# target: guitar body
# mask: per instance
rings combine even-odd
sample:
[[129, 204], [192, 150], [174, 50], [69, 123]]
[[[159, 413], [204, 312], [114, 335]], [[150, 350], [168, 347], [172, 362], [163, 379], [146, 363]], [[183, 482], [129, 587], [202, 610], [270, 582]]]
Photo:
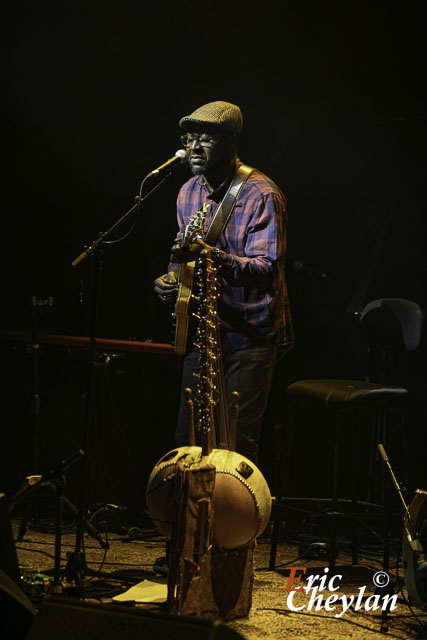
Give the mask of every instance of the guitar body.
[[175, 354], [179, 356], [183, 356], [187, 353], [188, 337], [190, 332], [191, 318], [191, 308], [194, 270], [195, 266], [195, 261], [181, 265], [178, 279], [179, 283], [175, 310], [173, 316], [174, 320], [172, 329]]

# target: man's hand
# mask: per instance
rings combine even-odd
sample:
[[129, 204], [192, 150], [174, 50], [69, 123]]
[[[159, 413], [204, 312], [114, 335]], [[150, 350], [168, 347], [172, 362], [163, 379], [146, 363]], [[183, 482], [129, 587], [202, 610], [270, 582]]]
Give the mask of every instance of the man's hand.
[[181, 248], [179, 244], [174, 245], [171, 250], [171, 260], [175, 262], [183, 263], [190, 262], [196, 260], [204, 249], [208, 251], [212, 251], [212, 247], [208, 246], [202, 239], [197, 239], [187, 248]]
[[156, 279], [154, 283], [154, 292], [158, 295], [162, 302], [167, 303], [174, 303], [176, 298], [178, 287], [177, 278], [179, 277], [175, 271], [171, 271]]

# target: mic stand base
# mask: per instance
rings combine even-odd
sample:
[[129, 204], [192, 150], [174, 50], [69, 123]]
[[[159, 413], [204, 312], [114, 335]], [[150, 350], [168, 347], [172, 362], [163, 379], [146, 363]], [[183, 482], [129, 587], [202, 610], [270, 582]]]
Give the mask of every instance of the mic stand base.
[[[99, 546], [103, 549], [107, 549], [110, 547], [109, 542], [103, 539], [93, 524], [86, 520], [84, 524], [85, 531], [94, 539], [98, 542]], [[31, 517], [27, 512], [23, 517], [19, 528], [16, 540], [22, 542], [28, 527], [28, 523], [31, 521]], [[78, 515], [78, 509], [64, 494], [62, 497], [63, 503], [74, 515]], [[33, 522], [33, 525], [29, 528], [36, 530], [41, 530], [41, 526], [39, 522]], [[49, 482], [43, 483], [43, 485], [55, 490], [54, 484]]]
[[[11, 513], [17, 504], [26, 497], [33, 493], [37, 493], [40, 488], [45, 486], [57, 492], [56, 481], [59, 473], [65, 470], [81, 456], [82, 452], [80, 452], [67, 461], [62, 461], [46, 474], [27, 476], [23, 484], [10, 501], [9, 513]], [[100, 536], [98, 531], [93, 524], [84, 519], [84, 528], [88, 534], [98, 542], [101, 548], [105, 549], [109, 549], [109, 543]], [[30, 510], [32, 505], [31, 502], [29, 506], [25, 511], [19, 529], [17, 537], [17, 541], [22, 542], [26, 533], [28, 523], [31, 519]], [[64, 505], [76, 516], [80, 513], [77, 508], [62, 492], [62, 500]], [[34, 528], [38, 527], [39, 523], [35, 523]]]
[[73, 591], [77, 591], [74, 595], [83, 597], [83, 579], [87, 574], [88, 570], [84, 551], [74, 551], [72, 552], [67, 552], [67, 557], [68, 559], [66, 564], [65, 573], [67, 580], [70, 584], [75, 585]]

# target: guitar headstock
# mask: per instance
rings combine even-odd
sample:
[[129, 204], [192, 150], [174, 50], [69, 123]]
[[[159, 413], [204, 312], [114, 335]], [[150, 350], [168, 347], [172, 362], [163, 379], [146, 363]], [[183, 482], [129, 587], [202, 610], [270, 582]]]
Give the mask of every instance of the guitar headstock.
[[190, 219], [180, 239], [180, 244], [181, 248], [189, 248], [196, 238], [202, 238], [204, 231], [204, 225], [206, 217], [208, 205], [207, 203], [204, 203], [201, 210], [197, 211]]

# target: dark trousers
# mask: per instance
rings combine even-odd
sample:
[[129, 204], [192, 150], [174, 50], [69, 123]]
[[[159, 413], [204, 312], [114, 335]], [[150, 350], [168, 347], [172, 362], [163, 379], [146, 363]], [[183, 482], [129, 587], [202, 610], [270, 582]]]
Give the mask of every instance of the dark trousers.
[[[236, 450], [257, 464], [258, 452], [258, 447], [263, 417], [267, 404], [275, 368], [277, 347], [274, 343], [240, 350], [225, 356], [223, 364], [227, 399], [229, 411], [231, 404], [231, 394], [234, 390], [239, 392], [239, 406], [236, 443]], [[197, 381], [192, 372], [197, 371], [198, 357], [198, 352], [190, 352], [184, 360], [181, 390], [181, 399], [175, 436], [176, 446], [183, 446], [188, 444], [188, 425], [184, 392], [185, 388], [190, 387], [193, 391], [194, 398]]]

